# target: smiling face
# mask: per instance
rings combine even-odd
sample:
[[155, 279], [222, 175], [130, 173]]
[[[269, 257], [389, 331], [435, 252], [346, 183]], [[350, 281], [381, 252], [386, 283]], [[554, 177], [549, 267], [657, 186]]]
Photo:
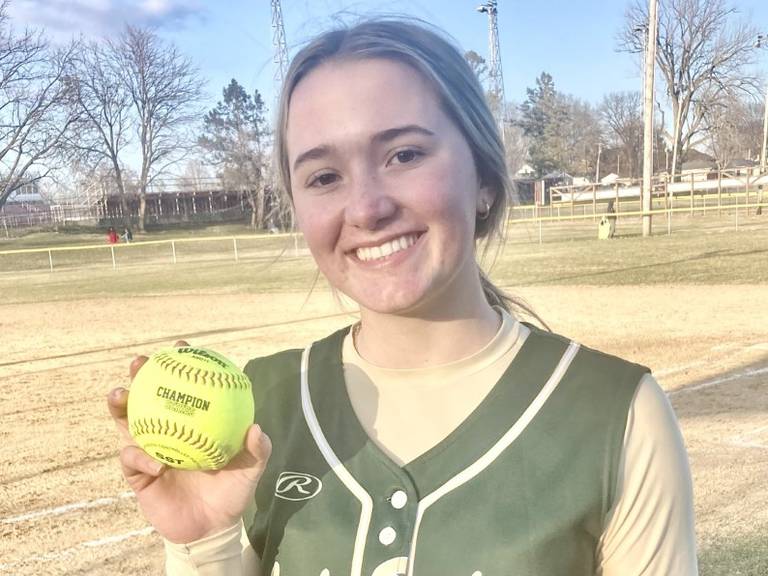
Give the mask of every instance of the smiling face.
[[298, 224], [320, 269], [334, 287], [355, 300], [363, 309], [392, 314], [424, 314], [435, 307], [450, 305], [475, 296], [480, 287], [474, 253], [475, 217], [485, 202], [492, 202], [491, 195], [481, 189], [472, 154], [461, 132], [443, 111], [436, 93], [420, 74], [407, 65], [384, 59], [330, 61], [320, 65], [299, 82], [291, 96], [286, 136], [292, 193]]

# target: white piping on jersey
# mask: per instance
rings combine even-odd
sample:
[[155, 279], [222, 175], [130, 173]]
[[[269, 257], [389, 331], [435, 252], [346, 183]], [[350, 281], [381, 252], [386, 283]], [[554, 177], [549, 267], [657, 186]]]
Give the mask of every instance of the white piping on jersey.
[[417, 515], [410, 549], [407, 576], [413, 576], [418, 535], [420, 525], [426, 510], [439, 499], [475, 477], [496, 460], [503, 451], [522, 433], [537, 414], [560, 382], [580, 347], [577, 343], [572, 341], [549, 379], [520, 417], [501, 439], [475, 462], [463, 470], [434, 491], [419, 501], [417, 508]]
[[372, 498], [362, 486], [358, 483], [341, 462], [329, 444], [320, 426], [312, 405], [308, 382], [308, 373], [311, 344], [303, 351], [301, 365], [301, 399], [304, 416], [310, 431], [323, 456], [333, 471], [341, 481], [361, 503], [361, 513], [356, 536], [352, 560], [351, 576], [361, 576], [365, 546], [372, 516], [373, 506]]

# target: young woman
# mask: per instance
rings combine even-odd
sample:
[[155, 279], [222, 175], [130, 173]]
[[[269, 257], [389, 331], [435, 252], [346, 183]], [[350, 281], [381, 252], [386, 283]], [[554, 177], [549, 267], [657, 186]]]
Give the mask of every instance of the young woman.
[[[240, 456], [216, 473], [167, 470], [127, 440], [120, 463], [144, 513], [165, 540], [169, 574], [319, 576], [484, 576], [517, 575], [689, 576], [697, 574], [690, 474], [682, 439], [668, 401], [646, 368], [589, 349], [515, 319], [514, 304], [486, 279], [476, 262], [477, 243], [500, 232], [509, 190], [503, 148], [481, 88], [459, 50], [432, 29], [404, 21], [376, 20], [321, 35], [295, 57], [284, 86], [275, 142], [282, 178], [312, 256], [333, 287], [358, 302], [360, 322], [307, 347], [253, 360], [247, 366], [259, 407]], [[110, 409], [124, 432], [127, 391], [118, 389], [109, 396]]]

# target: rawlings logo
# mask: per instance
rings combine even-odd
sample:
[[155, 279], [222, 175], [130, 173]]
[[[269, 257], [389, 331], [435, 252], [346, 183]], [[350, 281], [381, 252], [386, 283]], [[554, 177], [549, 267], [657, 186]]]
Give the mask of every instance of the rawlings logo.
[[275, 496], [286, 500], [295, 501], [307, 500], [318, 494], [322, 487], [322, 481], [316, 477], [308, 474], [293, 472], [282, 472], [276, 481]]

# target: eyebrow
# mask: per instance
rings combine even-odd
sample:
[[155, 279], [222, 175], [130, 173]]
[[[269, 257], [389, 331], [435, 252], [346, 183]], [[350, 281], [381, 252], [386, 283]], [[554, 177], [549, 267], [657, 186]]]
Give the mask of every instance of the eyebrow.
[[[419, 134], [427, 136], [433, 136], [436, 134], [428, 129], [415, 124], [411, 124], [403, 126], [391, 128], [377, 133], [371, 138], [371, 142], [375, 144], [383, 144], [391, 141], [401, 136], [409, 134]], [[294, 162], [293, 167], [294, 173], [301, 164], [310, 160], [320, 159], [328, 155], [334, 150], [333, 146], [327, 144], [323, 144], [308, 150], [299, 155]]]

